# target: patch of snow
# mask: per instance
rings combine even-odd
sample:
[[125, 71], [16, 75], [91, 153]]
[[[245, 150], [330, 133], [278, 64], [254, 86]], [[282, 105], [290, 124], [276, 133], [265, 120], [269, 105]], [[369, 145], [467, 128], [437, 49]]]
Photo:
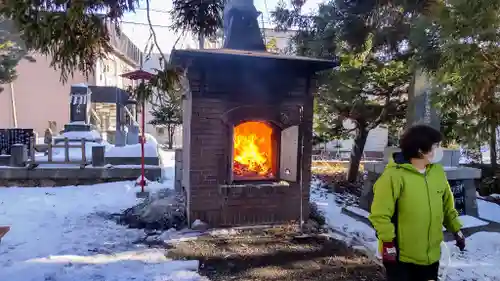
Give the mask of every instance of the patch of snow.
[[480, 200], [477, 200], [478, 209], [478, 213], [480, 218], [500, 223], [500, 205], [494, 203], [479, 199]]
[[[138, 203], [132, 182], [118, 182], [87, 186], [56, 188], [0, 188], [0, 224], [11, 226], [11, 230], [2, 240], [0, 247], [0, 280], [25, 281], [51, 280], [56, 281], [86, 280], [125, 281], [129, 280], [142, 281], [190, 281], [209, 280], [195, 273], [198, 267], [198, 261], [170, 261], [165, 256], [165, 251], [161, 249], [150, 249], [135, 242], [144, 237], [144, 231], [120, 226], [108, 219], [108, 214], [119, 212]], [[182, 234], [176, 234], [181, 238]]]
[[466, 251], [462, 252], [456, 247], [454, 242], [448, 242], [446, 247], [449, 252], [449, 257], [445, 254], [442, 255], [441, 265], [447, 276], [446, 281], [481, 280], [500, 280], [500, 272], [497, 267], [500, 263], [500, 233], [484, 232], [479, 232], [472, 235], [466, 239]]
[[[112, 146], [108, 148], [105, 153], [105, 157], [141, 157], [141, 144], [134, 144], [132, 145], [127, 145], [122, 147]], [[151, 143], [146, 142], [144, 146], [144, 157], [158, 157], [158, 148], [157, 144]]]
[[467, 215], [463, 215], [459, 217], [463, 225], [463, 228], [470, 228], [488, 225], [489, 223], [478, 218], [471, 216]]
[[368, 218], [368, 217], [370, 213], [360, 208], [352, 206], [347, 206], [344, 208], [358, 215], [363, 217]]
[[205, 233], [190, 230], [184, 231], [176, 231], [175, 229], [171, 229], [169, 230], [163, 232], [163, 233], [159, 235], [158, 239], [166, 243], [176, 243], [180, 242], [196, 240], [199, 237]]
[[203, 222], [201, 220], [197, 219], [192, 223], [192, 227], [195, 227], [199, 225], [203, 224]]
[[154, 144], [154, 145], [158, 146], [158, 142], [156, 138], [152, 135], [148, 133], [145, 133], [146, 143]]
[[55, 137], [55, 138], [59, 139], [60, 138], [67, 138], [71, 140], [79, 140], [83, 139], [92, 140], [101, 140], [102, 138], [101, 133], [96, 130], [92, 130], [90, 131], [75, 131], [65, 132], [60, 135]]
[[489, 196], [496, 199], [500, 199], [500, 194], [498, 194], [492, 193], [494, 194], [490, 194]]
[[378, 241], [374, 229], [366, 224], [355, 219], [347, 215], [342, 213], [342, 206], [337, 205], [335, 201], [335, 194], [326, 192], [325, 190], [320, 188], [318, 183], [313, 182], [311, 188], [310, 201], [316, 204], [320, 212], [324, 215], [327, 225], [333, 232], [329, 234], [334, 238], [344, 241], [350, 245], [357, 244], [361, 244], [371, 252], [376, 253], [378, 248], [377, 245]]
[[160, 161], [162, 168], [162, 177], [164, 181], [173, 181], [175, 177], [175, 152], [173, 151], [167, 151], [163, 149], [159, 148], [161, 149], [158, 149], [159, 155], [161, 161]]
[[240, 231], [234, 228], [227, 228], [223, 229], [214, 229], [209, 231], [209, 234], [213, 236], [227, 236], [236, 235], [240, 233]]

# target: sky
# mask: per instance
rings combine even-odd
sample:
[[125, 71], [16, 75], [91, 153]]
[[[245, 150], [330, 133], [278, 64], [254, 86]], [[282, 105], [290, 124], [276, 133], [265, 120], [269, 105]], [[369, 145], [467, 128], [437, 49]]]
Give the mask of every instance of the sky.
[[[179, 36], [167, 27], [172, 23], [168, 12], [172, 7], [172, 0], [150, 0], [151, 12], [150, 11], [152, 24], [156, 26], [154, 28], [162, 52], [169, 53], [173, 46]], [[122, 31], [143, 51], [150, 35], [147, 18], [147, 14], [145, 10], [145, 2], [140, 7], [135, 13], [129, 13], [125, 15], [122, 21]], [[254, 4], [259, 11], [263, 13], [264, 19], [264, 27], [273, 27], [269, 24], [271, 23], [270, 14], [278, 4], [280, 0], [254, 0]], [[197, 43], [192, 36], [183, 36], [177, 44], [176, 48], [196, 47]], [[323, 0], [307, 0], [302, 9], [305, 12], [315, 9]], [[287, 4], [290, 1], [285, 0]]]

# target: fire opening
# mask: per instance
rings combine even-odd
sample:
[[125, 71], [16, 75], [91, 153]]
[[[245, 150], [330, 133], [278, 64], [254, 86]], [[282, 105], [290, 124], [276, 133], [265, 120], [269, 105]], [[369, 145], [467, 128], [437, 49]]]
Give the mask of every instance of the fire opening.
[[274, 148], [273, 137], [273, 128], [269, 125], [263, 122], [249, 121], [234, 127], [233, 136], [233, 175], [235, 180], [265, 180], [275, 178]]

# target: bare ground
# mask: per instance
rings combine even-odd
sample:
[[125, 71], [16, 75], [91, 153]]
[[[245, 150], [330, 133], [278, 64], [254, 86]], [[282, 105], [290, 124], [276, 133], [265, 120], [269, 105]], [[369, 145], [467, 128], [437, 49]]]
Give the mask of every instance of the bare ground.
[[208, 235], [192, 241], [184, 241], [174, 245], [169, 251], [168, 257], [176, 259], [194, 259], [200, 261], [200, 273], [213, 281], [239, 280], [244, 281], [307, 281], [311, 280], [320, 281], [350, 280], [355, 281], [373, 281], [384, 280], [381, 268], [361, 253], [349, 248], [342, 242], [319, 235], [315, 235], [304, 238], [297, 238], [297, 234], [292, 227], [280, 227], [278, 228], [245, 230], [232, 235]]

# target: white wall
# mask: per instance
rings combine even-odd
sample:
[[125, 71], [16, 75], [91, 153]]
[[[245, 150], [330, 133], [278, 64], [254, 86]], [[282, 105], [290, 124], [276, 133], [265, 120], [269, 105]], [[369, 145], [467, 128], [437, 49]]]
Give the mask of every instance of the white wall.
[[[367, 140], [364, 151], [372, 151], [383, 152], [385, 148], [388, 144], [388, 129], [384, 127], [379, 126], [369, 132]], [[318, 149], [325, 149], [329, 151], [337, 151], [336, 145], [339, 144], [341, 145], [341, 150], [351, 150], [354, 144], [354, 138], [343, 140], [335, 140], [330, 142], [326, 144], [322, 144], [316, 147]]]

